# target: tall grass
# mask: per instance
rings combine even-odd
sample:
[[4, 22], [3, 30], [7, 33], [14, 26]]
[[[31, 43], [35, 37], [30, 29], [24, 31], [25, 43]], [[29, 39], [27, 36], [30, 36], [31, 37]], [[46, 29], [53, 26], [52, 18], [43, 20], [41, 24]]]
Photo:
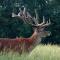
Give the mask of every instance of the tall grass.
[[1, 54], [0, 52], [0, 60], [60, 60], [60, 47], [55, 45], [56, 46], [52, 45], [40, 45], [38, 46], [29, 53], [25, 53], [21, 55], [17, 54], [19, 53], [14, 53], [10, 52], [6, 54]]

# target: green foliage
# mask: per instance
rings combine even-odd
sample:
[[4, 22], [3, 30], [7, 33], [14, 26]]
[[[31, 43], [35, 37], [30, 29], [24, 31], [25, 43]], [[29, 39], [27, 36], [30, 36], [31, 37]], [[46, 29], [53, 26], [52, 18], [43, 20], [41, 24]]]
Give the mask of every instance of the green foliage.
[[18, 12], [18, 8], [23, 5], [24, 5], [28, 8], [29, 8], [30, 13], [33, 15], [34, 15], [34, 9], [37, 8], [38, 10], [39, 16], [41, 21], [40, 22], [42, 21], [43, 14], [44, 15], [46, 20], [48, 20], [50, 17], [52, 24], [49, 28], [49, 29], [52, 33], [51, 36], [46, 38], [48, 40], [44, 41], [46, 40], [42, 41], [46, 43], [46, 42], [59, 43], [60, 43], [60, 0], [1, 0], [0, 3], [0, 37], [4, 37], [15, 38], [16, 36], [21, 37], [19, 36], [25, 37], [29, 37], [32, 33], [32, 27], [27, 25], [28, 24], [24, 25], [26, 24], [23, 24], [23, 21], [16, 18], [13, 18], [12, 19], [11, 14], [13, 10], [16, 14]]

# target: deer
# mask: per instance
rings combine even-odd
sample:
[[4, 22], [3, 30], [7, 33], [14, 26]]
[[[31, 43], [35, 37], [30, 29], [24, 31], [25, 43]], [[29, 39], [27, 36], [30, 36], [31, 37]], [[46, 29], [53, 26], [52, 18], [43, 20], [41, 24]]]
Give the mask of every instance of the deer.
[[[20, 8], [20, 12], [16, 15], [13, 11], [12, 16], [13, 17], [14, 17], [22, 19], [24, 23], [28, 24], [32, 26], [34, 32], [33, 32], [32, 36], [28, 37], [30, 38], [25, 38], [26, 40], [29, 39], [31, 42], [32, 43], [31, 46], [37, 46], [41, 41], [43, 37], [45, 37], [50, 36], [51, 32], [49, 31], [45, 31], [45, 28], [49, 26], [50, 24], [51, 26], [51, 22], [49, 17], [49, 21], [45, 22], [45, 19], [43, 15], [43, 19], [42, 23], [39, 23], [39, 17], [37, 11], [37, 9], [33, 10], [35, 11], [35, 16], [33, 18], [31, 15], [27, 10], [28, 9], [24, 6], [21, 6], [25, 9], [21, 10]], [[28, 43], [29, 44], [25, 44], [25, 46], [30, 44]], [[22, 39], [24, 39], [23, 37]], [[34, 22], [34, 23], [33, 24], [33, 22]], [[26, 47], [26, 49], [27, 49], [27, 48]], [[30, 50], [30, 49], [29, 48], [29, 50]]]
[[51, 32], [49, 31], [45, 31], [45, 28], [49, 26], [50, 24], [51, 26], [51, 22], [49, 18], [49, 21], [45, 21], [45, 19], [43, 15], [43, 20], [40, 24], [39, 21], [39, 17], [36, 9], [33, 11], [35, 11], [35, 15], [33, 18], [31, 15], [27, 10], [25, 6], [23, 6], [23, 11], [20, 7], [20, 12], [17, 13], [19, 14], [14, 14], [16, 13], [12, 12], [12, 18], [14, 18], [15, 17], [21, 19], [19, 20], [23, 20], [24, 23], [31, 25], [33, 29], [33, 33], [30, 37], [26, 38], [19, 37], [11, 39], [12, 38], [0, 38], [0, 50], [3, 50], [5, 47], [7, 51], [8, 47], [9, 49], [13, 49], [13, 51], [17, 51], [21, 53], [22, 51], [22, 53], [25, 52], [31, 52], [29, 51], [33, 50], [34, 47], [38, 45], [41, 41], [43, 37], [45, 37], [50, 36]]

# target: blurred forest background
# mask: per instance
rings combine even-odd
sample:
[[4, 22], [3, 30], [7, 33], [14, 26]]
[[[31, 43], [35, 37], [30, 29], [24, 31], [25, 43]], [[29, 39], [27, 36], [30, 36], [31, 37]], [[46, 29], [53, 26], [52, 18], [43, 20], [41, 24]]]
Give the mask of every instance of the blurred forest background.
[[23, 4], [24, 5], [28, 8], [29, 8], [29, 12], [33, 15], [34, 15], [34, 9], [37, 8], [38, 10], [39, 16], [41, 21], [42, 21], [42, 17], [45, 16], [46, 21], [47, 20], [50, 18], [52, 23], [51, 26], [50, 26], [47, 28], [50, 32], [51, 30], [51, 36], [44, 38], [43, 38], [41, 42], [43, 43], [47, 43], [45, 44], [49, 43], [54, 44], [52, 43], [57, 44], [55, 43], [60, 44], [60, 0], [0, 0], [0, 38], [8, 38], [6, 37], [10, 38], [14, 38], [18, 36], [19, 37], [27, 37], [31, 36], [33, 31], [32, 32], [32, 27], [27, 24], [24, 24], [23, 21], [17, 18], [13, 18], [12, 19], [11, 14], [13, 11], [17, 14], [19, 10], [19, 6], [20, 8]]

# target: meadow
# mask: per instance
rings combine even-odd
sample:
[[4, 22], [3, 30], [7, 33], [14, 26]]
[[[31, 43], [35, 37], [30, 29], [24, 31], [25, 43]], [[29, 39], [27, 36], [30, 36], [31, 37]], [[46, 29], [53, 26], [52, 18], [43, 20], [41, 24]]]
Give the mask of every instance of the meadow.
[[6, 54], [6, 53], [1, 54], [3, 53], [1, 51], [0, 55], [0, 60], [60, 60], [60, 46], [54, 45], [40, 45], [36, 46], [30, 53], [24, 53], [20, 55], [21, 54], [10, 52]]

